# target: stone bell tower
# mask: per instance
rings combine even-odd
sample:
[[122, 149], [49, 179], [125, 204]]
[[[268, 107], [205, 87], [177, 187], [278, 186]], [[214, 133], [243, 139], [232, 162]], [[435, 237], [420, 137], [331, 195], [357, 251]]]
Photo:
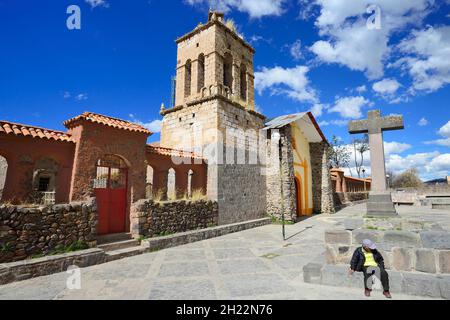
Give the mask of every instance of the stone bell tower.
[[[219, 223], [229, 223], [262, 217], [265, 213], [265, 178], [261, 173], [261, 166], [253, 161], [249, 161], [251, 150], [258, 150], [259, 131], [264, 127], [264, 116], [255, 111], [254, 94], [254, 75], [253, 58], [255, 51], [236, 31], [232, 23], [225, 21], [223, 13], [211, 11], [205, 24], [200, 23], [194, 30], [176, 40], [178, 46], [177, 55], [175, 105], [168, 109], [162, 108], [160, 113], [164, 116], [161, 134], [161, 145], [168, 148], [188, 149], [201, 154], [208, 159], [208, 198], [219, 201]], [[245, 162], [237, 160], [239, 154], [245, 154]]]

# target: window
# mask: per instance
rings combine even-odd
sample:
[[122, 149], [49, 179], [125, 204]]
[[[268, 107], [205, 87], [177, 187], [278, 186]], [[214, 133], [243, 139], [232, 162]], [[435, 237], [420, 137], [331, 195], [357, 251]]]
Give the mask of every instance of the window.
[[240, 73], [240, 95], [242, 100], [247, 101], [247, 68], [245, 64], [241, 64]]
[[200, 93], [205, 84], [205, 58], [203, 54], [200, 54], [198, 58], [198, 72], [197, 93]]
[[167, 179], [167, 196], [168, 200], [176, 200], [177, 196], [176, 195], [176, 173], [174, 169], [172, 167], [170, 170], [169, 168]]
[[192, 65], [191, 60], [189, 60], [186, 62], [185, 69], [185, 97], [187, 97], [191, 95], [191, 87], [192, 69]]
[[224, 57], [223, 70], [223, 84], [231, 89], [232, 89], [233, 81], [232, 73], [233, 59], [231, 55], [232, 54], [226, 53]]
[[48, 191], [50, 183], [50, 178], [48, 177], [40, 177], [39, 180], [38, 191], [40, 192], [44, 192]]
[[2, 200], [3, 191], [5, 187], [8, 164], [6, 158], [0, 156], [0, 200]]

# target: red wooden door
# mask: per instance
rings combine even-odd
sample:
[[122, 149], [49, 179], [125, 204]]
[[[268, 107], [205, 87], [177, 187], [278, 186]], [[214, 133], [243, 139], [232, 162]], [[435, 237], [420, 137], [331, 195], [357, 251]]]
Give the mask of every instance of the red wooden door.
[[97, 178], [94, 187], [98, 210], [98, 220], [97, 233], [100, 235], [125, 232], [126, 230], [127, 193], [127, 176], [128, 170], [116, 162], [99, 160], [97, 167]]

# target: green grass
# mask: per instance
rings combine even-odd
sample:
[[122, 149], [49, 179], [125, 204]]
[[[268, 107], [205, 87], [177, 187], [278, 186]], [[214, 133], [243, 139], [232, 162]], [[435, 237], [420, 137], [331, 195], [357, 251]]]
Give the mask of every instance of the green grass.
[[74, 252], [87, 249], [90, 247], [83, 241], [79, 240], [67, 246], [60, 245], [56, 246], [53, 250], [50, 251], [48, 255], [53, 256], [51, 255], [55, 255], [67, 253]]
[[9, 243], [1, 243], [0, 246], [0, 253], [3, 253], [4, 254], [12, 252], [13, 249], [11, 244]]
[[[282, 220], [274, 216], [270, 216], [272, 224], [282, 225], [283, 224]], [[289, 220], [285, 220], [284, 223], [286, 225], [292, 225], [296, 224], [294, 222]]]

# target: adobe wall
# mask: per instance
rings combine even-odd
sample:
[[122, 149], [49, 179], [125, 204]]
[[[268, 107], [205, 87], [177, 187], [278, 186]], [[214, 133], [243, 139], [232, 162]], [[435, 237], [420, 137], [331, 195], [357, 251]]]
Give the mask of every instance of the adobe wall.
[[57, 203], [69, 202], [70, 183], [75, 147], [75, 143], [10, 135], [1, 135], [0, 140], [0, 154], [8, 161], [8, 167], [2, 201], [25, 202], [29, 200], [33, 187], [33, 174], [36, 163], [41, 160], [50, 159], [57, 163], [55, 184], [56, 190], [55, 199]]

